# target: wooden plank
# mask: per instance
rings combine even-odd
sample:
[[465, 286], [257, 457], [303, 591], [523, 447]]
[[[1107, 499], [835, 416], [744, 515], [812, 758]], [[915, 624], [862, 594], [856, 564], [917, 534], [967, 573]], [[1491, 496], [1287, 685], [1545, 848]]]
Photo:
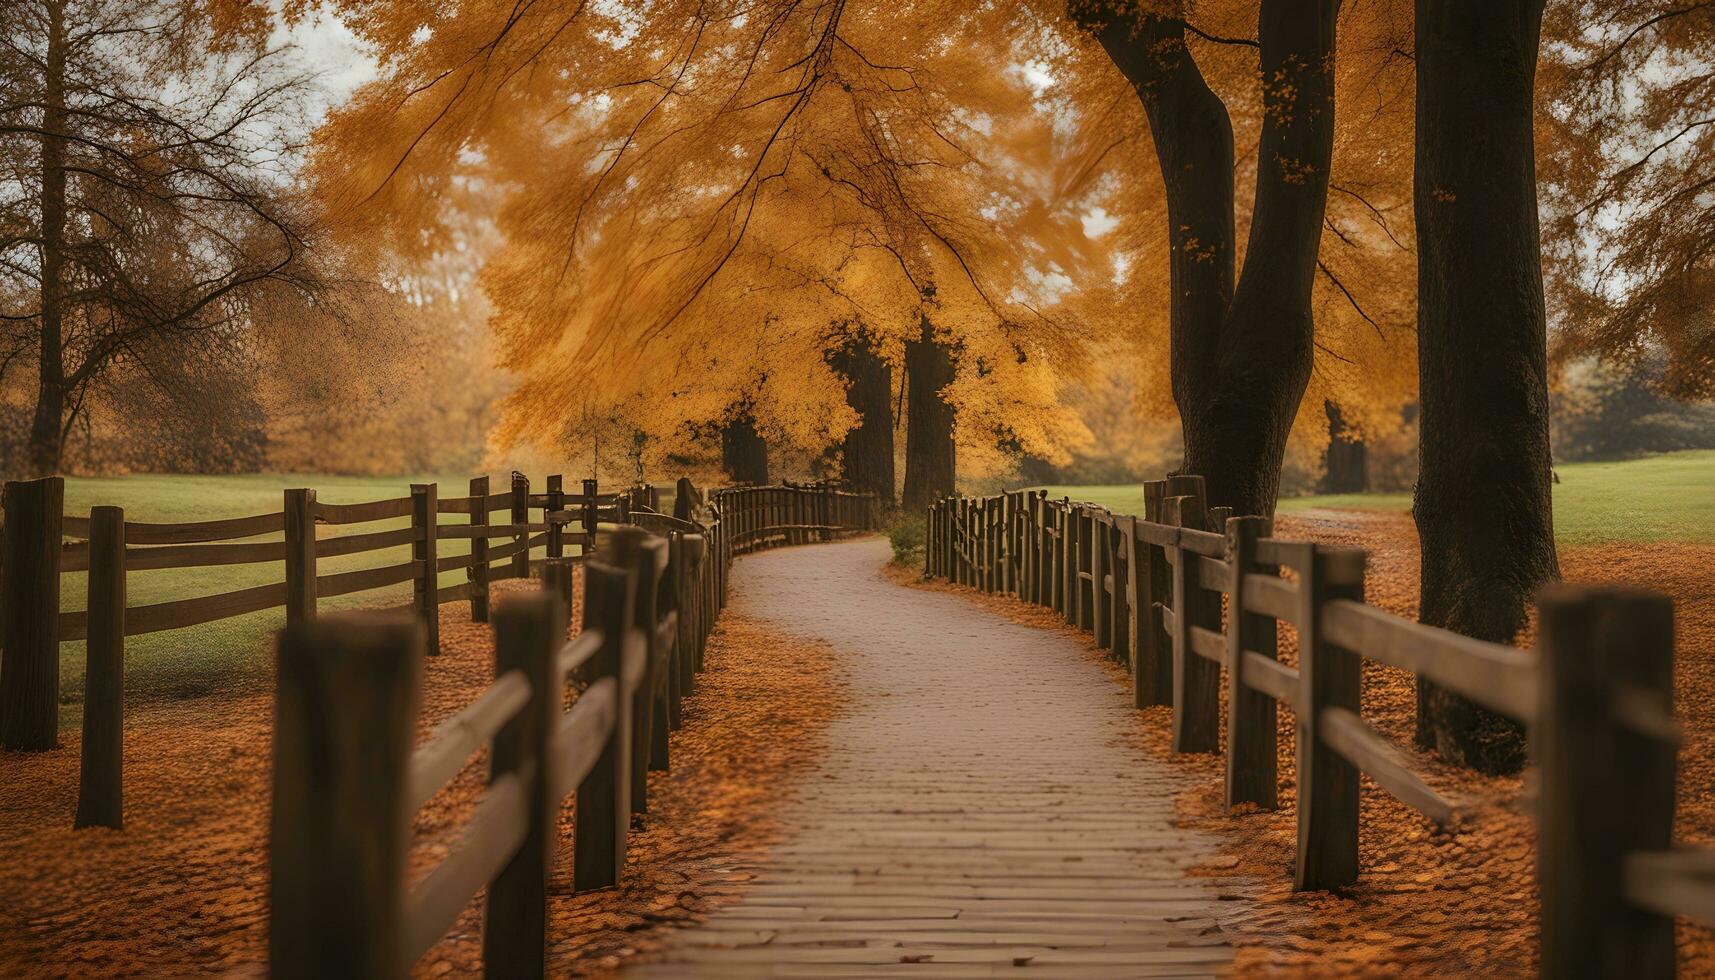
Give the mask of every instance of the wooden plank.
[[1361, 661], [1357, 654], [1327, 637], [1317, 608], [1338, 600], [1362, 601], [1363, 593], [1363, 552], [1304, 544], [1293, 566], [1300, 568], [1299, 596], [1301, 607], [1295, 621], [1309, 626], [1299, 630], [1300, 707], [1296, 713], [1298, 796], [1297, 856], [1294, 868], [1294, 890], [1324, 890], [1352, 885], [1358, 874], [1359, 769], [1329, 745], [1320, 732], [1321, 720], [1330, 708], [1343, 708], [1356, 714], [1360, 708]]
[[314, 512], [318, 523], [339, 525], [363, 523], [381, 520], [407, 517], [411, 515], [412, 497], [403, 497], [353, 504], [333, 504], [317, 501]]
[[[1191, 553], [1182, 551], [1173, 571], [1174, 626], [1174, 692], [1172, 724], [1172, 749], [1176, 752], [1220, 752], [1220, 666], [1195, 655], [1192, 627], [1199, 627], [1218, 634], [1222, 616], [1219, 594], [1202, 589], [1192, 569]], [[1206, 520], [1200, 477], [1176, 476], [1169, 479], [1165, 516], [1184, 531], [1202, 526]]]
[[285, 559], [286, 546], [283, 541], [257, 543], [173, 545], [141, 548], [126, 547], [124, 561], [126, 570], [139, 570], [215, 566], [280, 561]]
[[321, 597], [331, 597], [373, 589], [408, 581], [419, 573], [423, 563], [414, 560], [394, 565], [318, 576], [316, 580], [317, 595]]
[[483, 747], [502, 727], [528, 703], [531, 694], [529, 681], [521, 671], [510, 671], [501, 675], [468, 705], [439, 724], [431, 734], [427, 742], [412, 754], [406, 794], [407, 808], [411, 813], [418, 810], [461, 770], [473, 754]]
[[166, 524], [127, 522], [126, 537], [127, 545], [157, 545], [186, 544], [244, 538], [279, 532], [285, 528], [285, 516], [283, 512], [209, 521]]
[[1431, 789], [1410, 769], [1410, 761], [1398, 748], [1367, 725], [1356, 713], [1341, 707], [1324, 708], [1319, 718], [1321, 739], [1396, 798], [1413, 807], [1440, 826], [1445, 827], [1453, 823], [1456, 815], [1455, 805]]
[[286, 546], [284, 598], [288, 626], [315, 618], [317, 603], [317, 531], [315, 522], [316, 492], [312, 489], [295, 488], [284, 490], [284, 535]]
[[578, 787], [601, 757], [616, 717], [617, 681], [611, 677], [603, 677], [580, 693], [576, 702], [560, 723], [556, 737], [555, 767], [556, 773], [551, 792], [555, 800], [562, 799]]
[[1623, 889], [1626, 901], [1631, 905], [1670, 918], [1683, 918], [1706, 927], [1715, 927], [1715, 851], [1703, 848], [1677, 848], [1670, 850], [1633, 852], [1624, 856]]
[[407, 967], [415, 962], [444, 935], [469, 901], [499, 873], [524, 841], [528, 827], [527, 796], [518, 774], [509, 774], [490, 785], [481, 800], [456, 851], [438, 865], [410, 894], [404, 919], [401, 966]]
[[1213, 663], [1225, 665], [1227, 661], [1226, 637], [1222, 634], [1193, 624], [1190, 628], [1190, 647], [1192, 652]]
[[396, 529], [320, 538], [316, 542], [316, 553], [318, 558], [343, 556], [409, 545], [415, 540], [416, 531], [411, 526]]
[[[634, 593], [626, 572], [595, 561], [586, 564], [582, 630], [567, 651], [595, 640], [597, 648], [589, 654], [587, 673], [593, 684], [611, 680], [617, 684], [614, 721], [596, 761], [578, 786], [575, 806], [578, 817], [574, 829], [574, 886], [578, 891], [618, 884], [625, 862], [630, 817], [629, 784], [633, 700], [625, 683], [624, 650]], [[562, 652], [561, 665], [568, 674], [574, 667], [575, 657]]]
[[128, 608], [126, 619], [127, 636], [131, 636], [191, 626], [281, 606], [288, 600], [286, 583], [279, 582], [218, 594]]
[[1301, 610], [1297, 584], [1274, 575], [1247, 573], [1244, 579], [1242, 601], [1247, 611], [1266, 615], [1278, 621], [1294, 623]]
[[1297, 671], [1270, 657], [1247, 650], [1243, 654], [1241, 671], [1244, 683], [1249, 687], [1267, 694], [1279, 702], [1294, 706], [1298, 701], [1299, 677]]
[[[473, 622], [487, 622], [489, 618], [489, 565], [488, 540], [477, 531], [490, 523], [488, 513], [485, 507], [472, 507], [470, 519], [471, 541], [469, 548], [470, 563], [467, 567], [467, 587], [471, 605], [471, 617]], [[470, 480], [468, 488], [472, 502], [487, 500], [490, 479], [485, 475]], [[458, 529], [449, 527], [441, 530], [450, 532]]]
[[1527, 723], [1535, 718], [1537, 695], [1537, 658], [1533, 653], [1498, 644], [1483, 642], [1444, 629], [1407, 621], [1355, 599], [1325, 603], [1320, 612], [1321, 627], [1331, 641], [1377, 661], [1408, 670], [1500, 712]]
[[61, 627], [61, 575], [58, 565], [62, 544], [63, 478], [50, 477], [38, 480], [6, 483], [3, 492], [4, 526], [7, 532], [0, 541], [0, 566], [0, 696], [0, 748], [35, 752], [58, 747], [59, 689]]
[[1224, 592], [1231, 587], [1231, 572], [1226, 562], [1199, 555], [1190, 556], [1191, 565], [1194, 569], [1199, 587], [1212, 592]]

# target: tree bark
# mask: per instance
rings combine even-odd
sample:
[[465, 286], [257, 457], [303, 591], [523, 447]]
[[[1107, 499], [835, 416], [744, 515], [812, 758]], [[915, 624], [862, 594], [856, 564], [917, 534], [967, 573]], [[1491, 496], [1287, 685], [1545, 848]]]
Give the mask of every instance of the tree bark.
[[1348, 426], [1338, 405], [1325, 399], [1324, 406], [1329, 423], [1329, 442], [1325, 455], [1325, 473], [1318, 489], [1323, 493], [1338, 494], [1364, 493], [1369, 489], [1367, 474], [1367, 448], [1363, 440]]
[[1170, 245], [1170, 353], [1172, 386], [1185, 440], [1184, 471], [1205, 477], [1209, 505], [1231, 507], [1236, 515], [1272, 515], [1286, 440], [1314, 363], [1311, 294], [1322, 226], [1333, 140], [1333, 58], [1338, 0], [1304, 3], [1264, 0], [1258, 20], [1264, 110], [1253, 215], [1242, 274], [1235, 278], [1233, 131], [1225, 104], [1210, 90], [1185, 44], [1183, 20], [1139, 13], [1110, 15], [1098, 25], [1087, 11], [1091, 0], [1073, 0], [1073, 15], [1093, 24], [1102, 45], [1135, 89], [1148, 117], [1166, 192]]
[[877, 351], [873, 337], [860, 330], [829, 354], [830, 365], [847, 381], [846, 402], [859, 416], [859, 424], [846, 433], [842, 444], [843, 474], [846, 483], [855, 491], [875, 493], [886, 509], [893, 508], [895, 497], [895, 461], [892, 410], [892, 367]]
[[41, 184], [39, 204], [41, 225], [40, 344], [38, 363], [38, 392], [29, 439], [29, 463], [33, 476], [45, 477], [60, 469], [65, 430], [66, 382], [63, 355], [63, 271], [65, 254], [66, 204], [65, 134], [67, 123], [65, 80], [66, 44], [63, 2], [47, 3], [48, 29], [45, 67], [43, 134], [41, 141]]
[[956, 491], [956, 456], [953, 432], [954, 411], [941, 392], [954, 378], [954, 359], [951, 345], [935, 336], [933, 326], [924, 318], [918, 337], [907, 342], [905, 348], [905, 362], [908, 405], [906, 460], [901, 506], [909, 512], [921, 513], [935, 500]]
[[721, 432], [723, 469], [734, 484], [766, 485], [769, 481], [767, 447], [756, 427], [753, 416], [747, 407], [723, 425]]
[[[1529, 604], [1541, 583], [1559, 578], [1552, 523], [1545, 324], [1533, 144], [1533, 90], [1544, 0], [1417, 0], [1415, 195], [1419, 269], [1420, 471], [1413, 511], [1421, 542], [1421, 620], [1483, 640], [1510, 642], [1527, 623]], [[1524, 762], [1524, 737], [1520, 727], [1446, 691], [1419, 683], [1418, 740], [1448, 757], [1490, 772], [1515, 770]]]

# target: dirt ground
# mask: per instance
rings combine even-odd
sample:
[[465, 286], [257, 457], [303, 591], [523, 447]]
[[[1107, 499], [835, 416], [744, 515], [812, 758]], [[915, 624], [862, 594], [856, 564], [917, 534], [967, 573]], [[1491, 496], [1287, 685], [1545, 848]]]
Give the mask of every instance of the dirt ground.
[[[273, 699], [264, 692], [144, 705], [128, 714], [126, 734], [126, 830], [72, 830], [78, 759], [77, 732], [65, 732], [60, 750], [0, 757], [0, 976], [172, 976], [210, 973], [259, 975], [266, 961], [266, 847]], [[841, 701], [832, 655], [814, 644], [774, 636], [754, 623], [726, 614], [713, 636], [697, 693], [685, 702], [685, 727], [672, 737], [673, 772], [651, 774], [651, 814], [638, 822], [621, 887], [573, 895], [567, 867], [550, 885], [550, 971], [556, 975], [599, 975], [656, 943], [663, 932], [724, 902], [741, 882], [730, 866], [771, 842], [770, 801], [819, 750], [819, 734]], [[487, 625], [469, 623], [468, 603], [442, 606], [443, 655], [427, 661], [421, 735], [466, 704], [492, 679], [492, 648]], [[451, 851], [481, 791], [486, 762], [479, 754], [415, 819], [411, 870], [418, 876]], [[418, 966], [416, 976], [480, 973], [480, 899]], [[573, 814], [569, 803], [561, 819], [568, 841]]]
[[[1537, 898], [1534, 863], [1534, 828], [1520, 777], [1481, 777], [1411, 748], [1415, 693], [1412, 676], [1402, 670], [1365, 663], [1362, 711], [1369, 722], [1407, 751], [1431, 787], [1462, 802], [1460, 823], [1445, 832], [1365, 779], [1360, 810], [1360, 881], [1344, 892], [1294, 894], [1290, 889], [1296, 834], [1294, 766], [1290, 711], [1280, 712], [1280, 809], [1270, 812], [1228, 812], [1223, 803], [1221, 758], [1170, 754], [1168, 708], [1141, 711], [1138, 737], [1152, 752], [1203, 778], [1177, 802], [1186, 825], [1223, 834], [1229, 857], [1206, 873], [1255, 877], [1267, 883], [1249, 912], [1231, 924], [1239, 944], [1238, 973], [1292, 976], [1531, 976], [1537, 971]], [[1632, 583], [1665, 592], [1676, 600], [1676, 710], [1687, 737], [1681, 755], [1677, 839], [1686, 843], [1715, 844], [1715, 576], [1715, 546], [1659, 545], [1562, 547], [1560, 564], [1568, 582]], [[1278, 537], [1368, 548], [1367, 601], [1410, 619], [1417, 615], [1418, 555], [1415, 527], [1406, 515], [1324, 511], [1279, 519]], [[1715, 976], [1715, 932], [1681, 922], [1678, 933], [1682, 976]], [[1053, 614], [1018, 600], [957, 590], [1023, 622], [1069, 629]], [[1282, 660], [1295, 661], [1295, 638], [1282, 629]], [[1121, 669], [1109, 664], [1115, 683], [1130, 683]], [[1093, 657], [1107, 659], [1083, 633]]]

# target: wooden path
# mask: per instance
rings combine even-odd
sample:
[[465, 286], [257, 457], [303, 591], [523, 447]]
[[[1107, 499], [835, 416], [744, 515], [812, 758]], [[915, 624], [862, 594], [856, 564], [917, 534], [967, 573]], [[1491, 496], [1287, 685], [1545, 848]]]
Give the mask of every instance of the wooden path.
[[1212, 840], [1174, 827], [1174, 798], [1185, 786], [1173, 771], [1135, 748], [1127, 734], [1139, 721], [1126, 696], [1069, 636], [1010, 623], [959, 597], [897, 586], [879, 574], [889, 552], [886, 540], [786, 549], [743, 558], [734, 571], [735, 611], [768, 620], [776, 630], [826, 641], [842, 652], [851, 706], [829, 727], [827, 755], [782, 807], [788, 832], [739, 902], [675, 936], [664, 954], [627, 972], [638, 977], [1004, 976], [1085, 978], [1206, 976], [1220, 973], [1233, 955], [1218, 922], [1243, 904], [1231, 884], [1184, 876], [1184, 868], [1212, 856]]

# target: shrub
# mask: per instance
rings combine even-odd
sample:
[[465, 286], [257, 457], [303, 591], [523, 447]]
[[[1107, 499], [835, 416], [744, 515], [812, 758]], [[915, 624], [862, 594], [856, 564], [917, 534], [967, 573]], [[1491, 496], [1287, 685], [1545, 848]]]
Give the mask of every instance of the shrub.
[[900, 565], [919, 565], [923, 562], [926, 543], [926, 522], [924, 514], [900, 510], [893, 513], [887, 521], [886, 528], [892, 547], [894, 563]]

